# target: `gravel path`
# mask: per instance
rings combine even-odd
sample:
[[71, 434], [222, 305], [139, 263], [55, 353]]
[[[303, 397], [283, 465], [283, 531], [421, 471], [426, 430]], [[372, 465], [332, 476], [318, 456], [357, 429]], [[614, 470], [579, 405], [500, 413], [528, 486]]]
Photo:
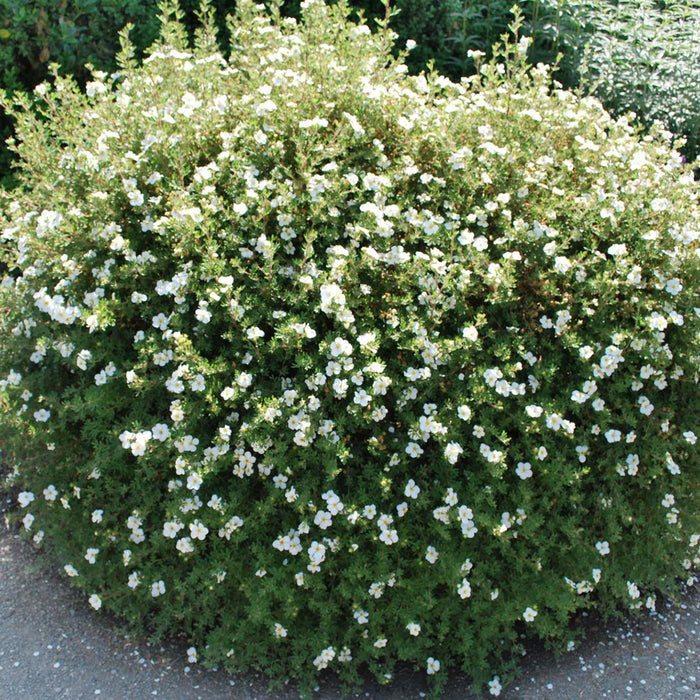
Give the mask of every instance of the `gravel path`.
[[[266, 679], [252, 674], [233, 678], [223, 672], [188, 666], [184, 643], [153, 646], [126, 635], [118, 620], [91, 610], [82, 595], [76, 591], [12, 530], [0, 523], [0, 698], [16, 700], [51, 700], [55, 698], [94, 698], [139, 700], [149, 698], [173, 700], [217, 700], [227, 698], [246, 700], [293, 700], [299, 696], [291, 687], [269, 693]], [[504, 700], [558, 700], [602, 698], [640, 700], [682, 700], [700, 697], [700, 587], [688, 590], [680, 607], [665, 606], [661, 612], [607, 628], [589, 617], [587, 639], [577, 650], [558, 658], [538, 647], [530, 648], [524, 660], [522, 678], [500, 695]], [[382, 700], [402, 700], [425, 697], [424, 675], [406, 668], [397, 673], [390, 689], [370, 682], [355, 697]], [[473, 700], [466, 676], [458, 675], [450, 682], [444, 700]], [[344, 697], [332, 677], [319, 688], [318, 700], [339, 700]]]

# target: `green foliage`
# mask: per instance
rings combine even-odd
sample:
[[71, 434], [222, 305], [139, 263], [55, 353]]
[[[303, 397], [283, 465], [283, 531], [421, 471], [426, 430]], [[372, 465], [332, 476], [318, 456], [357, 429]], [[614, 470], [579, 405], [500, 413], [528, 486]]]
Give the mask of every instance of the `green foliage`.
[[[109, 71], [115, 68], [114, 56], [118, 48], [118, 32], [129, 22], [133, 23], [132, 40], [142, 50], [153, 42], [157, 35], [156, 0], [65, 0], [58, 2], [51, 0], [3, 0], [0, 4], [0, 87], [11, 93], [17, 90], [30, 91], [48, 75], [50, 63], [59, 63], [62, 74], [72, 74], [81, 82], [87, 78], [86, 64], [92, 64], [100, 69]], [[12, 161], [9, 151], [3, 147], [0, 152], [0, 168], [3, 172], [3, 184], [10, 185], [13, 179], [6, 174]], [[12, 123], [6, 112], [0, 112], [0, 134], [3, 143], [12, 133]]]
[[274, 21], [248, 0], [228, 27], [232, 55], [226, 60], [215, 49], [216, 20], [209, 11], [195, 48], [187, 47], [187, 30], [170, 19], [140, 68], [124, 45], [118, 77], [96, 72], [82, 90], [62, 76], [6, 106], [18, 119], [20, 186], [1, 197], [0, 260], [6, 270], [0, 289], [0, 417], [4, 450], [13, 457], [21, 523], [37, 544], [48, 543], [93, 607], [109, 609], [160, 633], [183, 632], [200, 661], [238, 669], [255, 668], [310, 689], [326, 666], [354, 685], [363, 665], [386, 682], [398, 660], [426, 670], [437, 692], [450, 668], [461, 667], [494, 693], [514, 672], [522, 632], [564, 647], [573, 641], [568, 623], [575, 611], [594, 605], [605, 612], [652, 607], [700, 562], [697, 430], [700, 321], [699, 211], [692, 174], [656, 127], [643, 139], [626, 120], [613, 120], [597, 101], [552, 88], [547, 68], [528, 70], [527, 41], [501, 48], [474, 78], [455, 84], [437, 75], [413, 76], [392, 54], [391, 36], [345, 21], [350, 7], [306, 0], [301, 23], [276, 13]]
[[[409, 39], [416, 43], [407, 60], [407, 64], [413, 73], [418, 73], [432, 63], [436, 69], [443, 74], [458, 80], [461, 76], [470, 73], [463, 59], [470, 60], [466, 57], [467, 49], [479, 48], [475, 42], [488, 41], [488, 35], [480, 33], [484, 25], [472, 24], [466, 34], [460, 30], [464, 28], [459, 22], [471, 21], [461, 14], [461, 4], [460, 0], [401, 0], [393, 4], [397, 12], [392, 17], [390, 25], [398, 36], [397, 47], [402, 48]], [[376, 12], [379, 19], [383, 16], [383, 11]], [[455, 34], [459, 44], [454, 44]], [[498, 40], [499, 36], [493, 36], [494, 42]]]
[[[13, 61], [12, 52], [6, 40], [8, 36], [4, 33], [0, 33], [0, 65], [4, 66], [1, 85], [10, 93], [22, 89], [17, 68]], [[4, 146], [5, 141], [12, 136], [12, 121], [4, 111], [0, 109], [0, 187], [12, 187], [13, 179], [8, 171], [12, 160], [9, 152]]]
[[[557, 64], [555, 76], [566, 88], [579, 86], [584, 70], [584, 85], [598, 95], [615, 116], [633, 111], [647, 128], [656, 120], [687, 141], [681, 151], [692, 160], [700, 151], [700, 99], [696, 38], [700, 29], [700, 7], [695, 0], [677, 0], [663, 4], [655, 0], [611, 2], [607, 0], [518, 0], [523, 16], [522, 33], [532, 37], [529, 53], [531, 63]], [[131, 37], [138, 55], [150, 44], [156, 34], [155, 1], [98, 3], [92, 0], [74, 0], [57, 4], [39, 0], [4, 0], [0, 15], [0, 83], [8, 91], [29, 90], [46, 77], [49, 61], [59, 62], [63, 74], [74, 74], [80, 83], [86, 79], [85, 65], [89, 63], [102, 70], [113, 71], [117, 31], [130, 21], [134, 24]], [[489, 56], [513, 19], [511, 0], [398, 0], [390, 4], [391, 26], [398, 36], [397, 48], [412, 40], [417, 43], [405, 61], [413, 74], [429, 66], [456, 81], [475, 72], [475, 51]], [[353, 18], [361, 12], [372, 28], [388, 14], [383, 0], [352, 0]], [[223, 53], [230, 49], [225, 17], [236, 9], [234, 0], [218, 0], [212, 3]], [[191, 37], [197, 24], [199, 0], [182, 0], [182, 19]], [[281, 4], [282, 15], [300, 18], [300, 0], [285, 0]], [[9, 173], [10, 153], [2, 148], [0, 163], [6, 187], [14, 181]], [[9, 116], [0, 112], [0, 141], [13, 135]]]
[[9, 60], [3, 64], [3, 72], [9, 70], [20, 76], [23, 84], [30, 89], [45, 78], [48, 64], [54, 62], [60, 64], [62, 71], [80, 79], [86, 77], [85, 64], [90, 63], [105, 69], [114, 65], [114, 56], [118, 47], [117, 34], [128, 21], [134, 24], [132, 37], [137, 46], [145, 48], [157, 37], [156, 1], [143, 3], [135, 0], [66, 0], [57, 3], [44, 0], [3, 0], [0, 21], [4, 29], [3, 41]]
[[[533, 65], [542, 62], [557, 66], [554, 76], [567, 88], [580, 85], [598, 96], [608, 110], [617, 116], [633, 111], [647, 129], [657, 119], [669, 130], [687, 141], [682, 151], [693, 160], [700, 152], [700, 50], [697, 38], [700, 34], [700, 3], [696, 0], [617, 0], [519, 0], [518, 5], [524, 16], [522, 32], [532, 38], [529, 57]], [[449, 37], [439, 42], [442, 47], [454, 46], [453, 51], [442, 49], [436, 64], [445, 73], [454, 77], [468, 74], [474, 69], [466, 50], [482, 50], [488, 57], [494, 40], [506, 31], [511, 19], [511, 3], [504, 0], [487, 3], [464, 0], [461, 11], [453, 15], [457, 20]], [[444, 6], [452, 8], [453, 0], [445, 0]]]
[[625, 0], [614, 4], [603, 2], [571, 3], [570, 13], [579, 23], [588, 22], [588, 36], [584, 53], [587, 71], [585, 78], [609, 110], [616, 115], [633, 111], [647, 128], [656, 120], [674, 133], [687, 139], [683, 151], [690, 159], [700, 155], [700, 30], [700, 3], [695, 0], [673, 0], [662, 3], [651, 0]]
[[[408, 38], [418, 42], [407, 63], [412, 72], [419, 72], [432, 62], [438, 71], [454, 80], [474, 73], [474, 52], [481, 52], [488, 57], [513, 20], [513, 6], [518, 7], [523, 16], [522, 33], [530, 37], [529, 59], [533, 65], [542, 62], [557, 66], [553, 76], [566, 87], [572, 88], [581, 85], [598, 96], [615, 116], [633, 111], [647, 129], [656, 119], [674, 133], [687, 139], [683, 152], [693, 160], [700, 152], [700, 89], [698, 37], [700, 33], [700, 3], [696, 0], [673, 0], [669, 2], [625, 0], [512, 0], [396, 0], [392, 5], [396, 11], [390, 23], [399, 36], [398, 46], [403, 46]], [[380, 2], [355, 2], [373, 19], [384, 16], [385, 11]]]
[[508, 26], [512, 20], [510, 10], [513, 4], [510, 0], [495, 0], [491, 2], [483, 2], [479, 0], [444, 0], [440, 3], [446, 12], [446, 20], [435, 25], [439, 28], [434, 40], [439, 45], [434, 58], [436, 69], [457, 80], [474, 72], [474, 60], [472, 52], [477, 51], [490, 57], [493, 47], [508, 30]]

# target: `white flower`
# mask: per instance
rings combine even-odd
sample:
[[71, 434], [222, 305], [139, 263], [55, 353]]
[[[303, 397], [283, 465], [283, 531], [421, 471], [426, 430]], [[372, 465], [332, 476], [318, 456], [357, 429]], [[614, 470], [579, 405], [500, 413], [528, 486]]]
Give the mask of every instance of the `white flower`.
[[380, 541], [381, 541], [388, 546], [390, 546], [398, 541], [398, 534], [396, 530], [387, 528], [382, 530], [379, 537]]
[[250, 386], [252, 382], [253, 377], [250, 373], [242, 372], [237, 379], [237, 384], [242, 388], [246, 388]]
[[472, 413], [470, 407], [466, 405], [462, 405], [457, 408], [458, 417], [463, 420], [470, 420]]
[[327, 313], [331, 313], [333, 310], [333, 306], [344, 307], [346, 303], [346, 298], [341, 288], [336, 284], [326, 284], [321, 286], [321, 310]]
[[184, 390], [184, 384], [177, 377], [173, 376], [166, 381], [165, 385], [168, 390], [174, 393], [182, 393]]
[[610, 547], [608, 541], [598, 541], [595, 546], [598, 551], [601, 555], [606, 555], [610, 553]]
[[21, 507], [26, 507], [35, 500], [35, 496], [32, 492], [24, 491], [20, 492], [17, 499]]
[[572, 265], [570, 260], [564, 256], [556, 256], [555, 259], [555, 263], [554, 267], [557, 272], [564, 274], [569, 271]]
[[471, 586], [465, 577], [462, 581], [457, 590], [458, 594], [459, 594], [460, 598], [465, 599], [471, 597]]
[[194, 547], [192, 543], [191, 538], [187, 537], [179, 539], [176, 543], [176, 549], [184, 554], [190, 553], [194, 551]]
[[163, 580], [158, 581], [153, 583], [151, 587], [151, 594], [153, 598], [158, 597], [164, 594], [166, 590], [165, 584]]
[[39, 238], [52, 231], [60, 225], [63, 219], [63, 215], [58, 212], [46, 210], [43, 210], [37, 219], [36, 233]]
[[416, 442], [411, 442], [406, 446], [405, 450], [408, 455], [415, 458], [423, 454], [423, 450]]
[[466, 326], [462, 331], [463, 337], [473, 342], [475, 342], [478, 338], [478, 329], [474, 326]]
[[472, 246], [478, 251], [482, 252], [488, 248], [488, 239], [483, 236], [479, 236], [472, 242]]
[[206, 537], [209, 531], [200, 521], [196, 520], [189, 525], [190, 532], [192, 539], [204, 540]]
[[347, 379], [336, 378], [333, 382], [332, 388], [335, 394], [338, 398], [344, 397], [348, 390], [349, 384]]
[[440, 664], [439, 660], [435, 659], [432, 657], [428, 657], [427, 662], [427, 674], [432, 675], [436, 674], [440, 669]]
[[[146, 179], [146, 184], [153, 185], [160, 181], [163, 177], [162, 173], [155, 171]], [[151, 141], [149, 144], [145, 138], [142, 142], [142, 147], [143, 145], [145, 149], [144, 142], [148, 144], [148, 147], [157, 141]]]
[[172, 538], [176, 537], [178, 532], [182, 529], [183, 525], [176, 521], [166, 521], [163, 526], [163, 536], [168, 538]]
[[666, 318], [657, 312], [655, 311], [649, 316], [648, 320], [649, 328], [653, 330], [663, 331], [668, 327], [668, 322]]
[[407, 484], [404, 491], [404, 495], [409, 498], [416, 499], [420, 493], [421, 489], [418, 487], [413, 479], [410, 479]]
[[367, 624], [369, 620], [369, 615], [366, 610], [358, 609], [353, 614], [353, 616], [358, 623], [359, 624]]
[[167, 329], [170, 319], [170, 318], [166, 316], [162, 313], [152, 318], [152, 323], [153, 327], [163, 331]]
[[195, 314], [196, 319], [202, 323], [207, 324], [211, 320], [212, 314], [208, 309], [204, 307], [199, 307], [201, 308], [196, 309]]
[[678, 278], [674, 278], [670, 280], [666, 283], [665, 290], [670, 294], [674, 296], [680, 293], [683, 287]]
[[326, 547], [322, 544], [314, 540], [309, 547], [307, 551], [309, 557], [312, 563], [319, 564], [325, 559]]
[[410, 635], [414, 636], [418, 636], [421, 631], [421, 625], [417, 623], [413, 622], [409, 622], [406, 626], [406, 628], [409, 632]]
[[494, 696], [499, 696], [502, 690], [502, 686], [500, 682], [500, 676], [493, 676], [495, 677], [488, 682], [489, 693]]
[[608, 254], [614, 257], [626, 255], [627, 251], [626, 245], [623, 243], [621, 244], [615, 244], [611, 245], [608, 249]]
[[609, 429], [604, 435], [606, 439], [609, 443], [613, 443], [618, 442], [622, 439], [622, 434], [619, 430], [613, 429]]
[[640, 396], [638, 400], [639, 405], [639, 409], [641, 413], [648, 416], [654, 411], [654, 406], [649, 399], [645, 396]]
[[321, 510], [316, 513], [314, 520], [314, 524], [316, 525], [321, 529], [326, 529], [332, 525], [332, 518], [330, 513], [322, 510]]
[[330, 352], [333, 357], [338, 357], [342, 355], [348, 356], [352, 354], [352, 345], [346, 340], [337, 336], [331, 343], [329, 349]]
[[533, 476], [533, 473], [531, 465], [529, 462], [519, 462], [516, 468], [516, 473], [520, 479], [524, 480], [529, 478]]
[[367, 393], [363, 388], [355, 392], [353, 402], [365, 408], [372, 399], [372, 396]]
[[328, 647], [322, 651], [320, 655], [316, 657], [313, 661], [314, 666], [319, 670], [325, 669], [328, 665], [328, 663], [334, 659], [336, 654], [333, 647]]
[[251, 340], [254, 340], [258, 338], [262, 338], [265, 336], [265, 332], [257, 326], [253, 326], [248, 328], [246, 332], [247, 338]]
[[[344, 115], [350, 124], [356, 138], [360, 137], [366, 132], [358, 120], [354, 115], [344, 112]], [[346, 176], [346, 179], [352, 183], [350, 184], [356, 184], [358, 180], [356, 174], [354, 182], [350, 181], [350, 177]]]
[[531, 607], [527, 607], [523, 614], [523, 618], [527, 623], [533, 622], [538, 613], [537, 611]]
[[[121, 250], [125, 244], [125, 239], [119, 234], [113, 238], [110, 244], [110, 250], [116, 251]], [[132, 293], [132, 302], [134, 296]], [[133, 294], [137, 294], [136, 292]]]
[[459, 444], [455, 442], [451, 442], [446, 446], [444, 454], [446, 458], [451, 464], [455, 464], [460, 456], [463, 452], [463, 448]]
[[562, 427], [562, 418], [557, 414], [550, 414], [546, 416], [546, 426], [550, 429], [557, 431]]
[[199, 392], [204, 390], [206, 386], [204, 377], [201, 374], [197, 374], [190, 383], [190, 387], [192, 391]]
[[160, 423], [153, 426], [152, 431], [152, 436], [153, 438], [162, 442], [166, 440], [169, 437], [170, 433], [168, 426], [165, 424]]
[[368, 332], [357, 337], [358, 342], [363, 349], [369, 349], [370, 345], [376, 342], [376, 333], [372, 332]]
[[50, 411], [43, 409], [39, 409], [32, 414], [37, 422], [47, 422], [51, 415]]
[[93, 594], [89, 597], [88, 601], [92, 608], [93, 607], [95, 610], [99, 610], [101, 608], [102, 602], [100, 598], [97, 594]]

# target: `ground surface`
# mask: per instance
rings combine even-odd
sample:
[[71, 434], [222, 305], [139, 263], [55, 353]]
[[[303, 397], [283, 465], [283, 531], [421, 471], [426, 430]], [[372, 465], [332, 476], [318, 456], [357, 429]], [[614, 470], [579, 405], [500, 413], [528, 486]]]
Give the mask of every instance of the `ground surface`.
[[[126, 636], [119, 622], [102, 613], [95, 613], [87, 604], [84, 596], [76, 591], [26, 543], [0, 521], [0, 699], [37, 700], [92, 698], [139, 700], [153, 697], [170, 700], [218, 700], [226, 698], [245, 700], [292, 700], [299, 696], [291, 687], [269, 693], [266, 679], [252, 674], [234, 678], [220, 671], [203, 670], [187, 664], [186, 644], [152, 645]], [[679, 607], [664, 605], [659, 612], [628, 623], [607, 627], [589, 617], [587, 638], [577, 650], [558, 658], [538, 648], [531, 648], [524, 660], [522, 678], [500, 695], [504, 700], [558, 700], [602, 698], [629, 698], [633, 700], [683, 700], [700, 697], [700, 588], [689, 589]], [[424, 675], [406, 668], [397, 674], [389, 689], [369, 682], [359, 694], [349, 697], [383, 700], [402, 700], [425, 697]], [[446, 700], [473, 700], [466, 676], [453, 678], [445, 695]], [[332, 679], [319, 687], [318, 700], [339, 700], [344, 697]]]

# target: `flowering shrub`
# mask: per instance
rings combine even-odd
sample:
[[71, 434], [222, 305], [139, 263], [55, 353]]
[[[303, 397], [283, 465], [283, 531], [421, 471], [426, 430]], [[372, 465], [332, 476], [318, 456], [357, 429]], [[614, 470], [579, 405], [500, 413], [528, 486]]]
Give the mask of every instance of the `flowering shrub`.
[[[615, 116], [634, 111], [640, 123], [648, 127], [656, 120], [686, 141], [681, 151], [690, 160], [700, 155], [700, 84], [697, 35], [700, 30], [700, 7], [695, 0], [565, 0], [491, 0], [487, 3], [477, 0], [394, 0], [392, 7], [399, 11], [391, 18], [391, 26], [399, 36], [401, 45], [409, 38], [418, 41], [406, 62], [412, 72], [417, 72], [433, 60], [436, 70], [455, 80], [474, 72], [473, 51], [481, 51], [490, 57], [492, 47], [507, 30], [515, 11], [523, 14], [522, 32], [532, 37], [528, 52], [530, 63], [556, 64], [555, 77], [567, 87], [581, 87], [599, 97], [606, 109]], [[355, 0], [352, 4], [364, 10], [371, 19], [384, 17], [384, 9], [378, 0]]]
[[[57, 3], [50, 0], [4, 0], [0, 5], [0, 88], [8, 91], [30, 90], [47, 75], [50, 63], [58, 63], [63, 72], [73, 74], [80, 80], [86, 76], [84, 65], [89, 62], [103, 69], [113, 68], [114, 54], [118, 48], [117, 33], [128, 21], [135, 24], [133, 36], [136, 44], [142, 48], [150, 44], [157, 35], [158, 29], [155, 13], [156, 0], [139, 1], [135, 0], [67, 0]], [[3, 186], [12, 186], [12, 180], [8, 173], [11, 163], [10, 153], [5, 146], [5, 139], [13, 134], [13, 126], [7, 114], [0, 110], [0, 170]]]
[[611, 119], [596, 100], [549, 88], [547, 69], [527, 70], [525, 41], [507, 48], [475, 78], [455, 85], [442, 77], [408, 76], [402, 63], [390, 58], [391, 35], [346, 22], [347, 5], [305, 0], [303, 24], [241, 1], [228, 62], [216, 52], [211, 16], [190, 50], [181, 26], [170, 21], [142, 67], [134, 67], [125, 45], [118, 76], [95, 75], [84, 95], [66, 78], [36, 89], [38, 119], [25, 101], [17, 105], [22, 186], [3, 197], [0, 363], [4, 460], [14, 463], [21, 521], [36, 543], [47, 542], [90, 604], [192, 639], [191, 657], [236, 669], [260, 668], [277, 678], [295, 678], [308, 690], [326, 667], [353, 685], [362, 666], [387, 681], [397, 660], [423, 668], [438, 689], [450, 667], [461, 666], [495, 695], [512, 672], [522, 633], [565, 646], [574, 641], [568, 623], [574, 611], [594, 605], [605, 612], [654, 606], [656, 594], [672, 592], [678, 577], [692, 579], [700, 542], [698, 464], [699, 217], [692, 175], [657, 130], [641, 140], [627, 121]]

